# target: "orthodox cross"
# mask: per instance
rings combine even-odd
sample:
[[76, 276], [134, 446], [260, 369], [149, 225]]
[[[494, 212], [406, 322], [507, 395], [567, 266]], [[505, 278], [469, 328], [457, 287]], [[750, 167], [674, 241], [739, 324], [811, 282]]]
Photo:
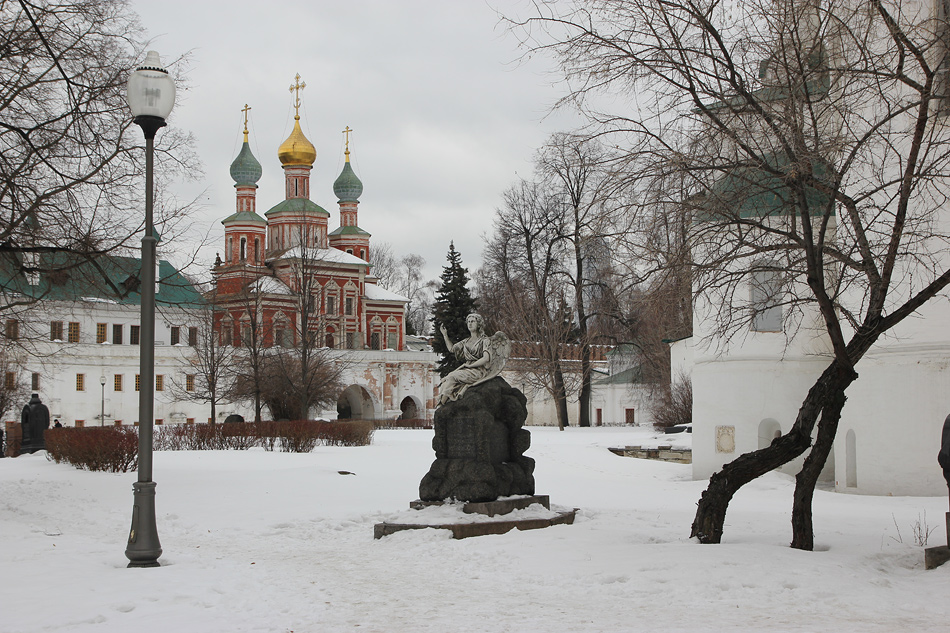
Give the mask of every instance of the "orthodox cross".
[[244, 115], [244, 130], [245, 142], [247, 141], [248, 131], [247, 125], [248, 123], [248, 111], [252, 108], [246, 103], [242, 111]]
[[349, 140], [349, 135], [353, 130], [347, 126], [343, 132], [345, 136], [345, 154], [348, 158], [350, 152], [348, 148]]
[[299, 119], [299, 114], [300, 100], [299, 95], [300, 91], [306, 87], [305, 83], [300, 82], [301, 76], [297, 73], [295, 79], [295, 84], [290, 86], [289, 91], [292, 93], [296, 93], [294, 106], [295, 108], [295, 116]]

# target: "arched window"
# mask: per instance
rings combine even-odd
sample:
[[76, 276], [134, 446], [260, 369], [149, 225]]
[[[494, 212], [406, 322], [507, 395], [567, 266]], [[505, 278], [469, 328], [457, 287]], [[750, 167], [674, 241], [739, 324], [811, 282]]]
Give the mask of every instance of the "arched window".
[[229, 236], [227, 242], [226, 258], [226, 262], [230, 262], [233, 261], [233, 253], [232, 255], [233, 247], [233, 237]]
[[246, 249], [247, 237], [240, 237], [240, 260], [243, 261], [246, 259]]
[[256, 263], [261, 263], [262, 259], [260, 256], [260, 239], [257, 237], [255, 237], [254, 242], [253, 261]]

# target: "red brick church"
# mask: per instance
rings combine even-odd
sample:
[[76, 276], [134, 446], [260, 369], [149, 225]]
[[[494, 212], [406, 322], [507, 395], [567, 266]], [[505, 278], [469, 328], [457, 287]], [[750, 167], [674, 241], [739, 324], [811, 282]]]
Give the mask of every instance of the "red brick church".
[[258, 310], [264, 346], [293, 346], [299, 342], [301, 293], [309, 295], [309, 334], [329, 348], [361, 350], [405, 350], [405, 308], [407, 299], [377, 286], [369, 262], [370, 234], [358, 226], [358, 207], [363, 185], [351, 167], [348, 136], [343, 170], [331, 187], [339, 205], [339, 227], [329, 231], [330, 213], [311, 200], [310, 173], [317, 154], [314, 147], [304, 135], [299, 124], [300, 87], [298, 75], [295, 123], [290, 135], [277, 150], [285, 176], [285, 199], [261, 215], [256, 212], [256, 194], [263, 169], [249, 148], [246, 118], [243, 147], [229, 168], [236, 188], [236, 212], [222, 221], [225, 228], [224, 260], [219, 257], [214, 266], [215, 303], [225, 308], [217, 324], [223, 344], [241, 345], [250, 323], [249, 309]]

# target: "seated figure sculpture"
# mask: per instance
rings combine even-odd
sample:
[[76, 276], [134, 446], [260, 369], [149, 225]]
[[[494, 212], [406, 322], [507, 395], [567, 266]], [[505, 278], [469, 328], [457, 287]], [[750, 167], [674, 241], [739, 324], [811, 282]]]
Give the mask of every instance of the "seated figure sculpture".
[[453, 344], [444, 325], [439, 326], [446, 346], [463, 364], [445, 376], [439, 384], [438, 405], [459, 399], [469, 387], [482, 383], [500, 374], [510, 354], [511, 345], [506, 335], [500, 331], [489, 337], [485, 335], [483, 317], [475, 312], [466, 317], [466, 324], [470, 333], [470, 337]]

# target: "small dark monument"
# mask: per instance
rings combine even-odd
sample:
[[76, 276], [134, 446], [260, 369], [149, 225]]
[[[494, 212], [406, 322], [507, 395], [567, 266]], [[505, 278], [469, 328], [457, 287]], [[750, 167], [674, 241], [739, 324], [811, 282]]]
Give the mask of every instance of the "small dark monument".
[[[947, 545], [943, 546], [937, 546], [925, 549], [925, 569], [933, 569], [950, 560], [950, 512], [947, 512], [945, 517], [947, 534]], [[950, 491], [950, 414], [943, 424], [941, 447], [938, 453], [937, 460], [943, 471], [943, 474], [948, 486], [948, 491]]]
[[530, 446], [530, 432], [523, 428], [527, 415], [526, 398], [519, 390], [512, 388], [502, 377], [494, 377], [488, 381], [471, 387], [460, 399], [448, 402], [436, 410], [434, 418], [434, 436], [432, 444], [436, 458], [420, 485], [420, 499], [424, 501], [440, 501], [448, 498], [471, 502], [493, 501], [502, 496], [533, 495], [535, 491], [534, 473], [535, 461], [523, 455]]
[[45, 450], [45, 431], [50, 427], [50, 416], [48, 408], [40, 400], [37, 394], [33, 393], [28, 404], [24, 406], [21, 415], [22, 442], [19, 453], [33, 453], [40, 450]]
[[[512, 387], [499, 375], [510, 355], [511, 343], [502, 331], [486, 337], [482, 316], [473, 313], [465, 319], [471, 336], [455, 344], [449, 340], [445, 327], [441, 328], [447, 346], [463, 364], [444, 377], [439, 386], [438, 407], [434, 416], [434, 437], [432, 443], [436, 458], [419, 485], [420, 499], [410, 504], [414, 510], [449, 500], [464, 502], [463, 512], [482, 514], [493, 517], [538, 503], [550, 510], [547, 496], [535, 496], [534, 460], [524, 455], [530, 445], [530, 432], [523, 428], [527, 415], [526, 398], [522, 392]], [[433, 527], [451, 530], [455, 538], [502, 533], [514, 528], [533, 529], [563, 523], [573, 523], [574, 514], [573, 510], [549, 519], [514, 520], [440, 525], [378, 523], [375, 530], [376, 539], [400, 530]]]

